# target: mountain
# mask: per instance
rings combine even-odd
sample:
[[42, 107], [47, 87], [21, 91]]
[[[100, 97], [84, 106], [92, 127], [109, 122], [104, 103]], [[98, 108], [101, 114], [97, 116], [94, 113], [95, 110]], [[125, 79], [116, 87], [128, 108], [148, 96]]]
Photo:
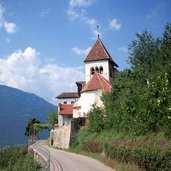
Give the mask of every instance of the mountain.
[[39, 97], [34, 94], [24, 92], [18, 89], [12, 88], [13, 87], [8, 87], [4, 85], [0, 85], [0, 145], [20, 144], [25, 143], [27, 139], [28, 138], [24, 136], [24, 133], [25, 127], [29, 118], [34, 117], [39, 120], [44, 124], [47, 120], [47, 116], [49, 112], [56, 111], [57, 107], [49, 103], [43, 99]]

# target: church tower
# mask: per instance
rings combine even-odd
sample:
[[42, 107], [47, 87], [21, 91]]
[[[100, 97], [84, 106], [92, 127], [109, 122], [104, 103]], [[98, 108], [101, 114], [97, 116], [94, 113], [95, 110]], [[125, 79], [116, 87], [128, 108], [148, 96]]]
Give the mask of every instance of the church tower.
[[118, 72], [116, 68], [118, 66], [113, 60], [103, 44], [101, 40], [98, 35], [98, 37], [95, 43], [90, 51], [86, 57], [84, 61], [85, 65], [86, 83], [87, 84], [88, 82], [94, 74], [96, 72], [100, 73], [104, 78], [110, 82], [114, 79], [116, 72]]

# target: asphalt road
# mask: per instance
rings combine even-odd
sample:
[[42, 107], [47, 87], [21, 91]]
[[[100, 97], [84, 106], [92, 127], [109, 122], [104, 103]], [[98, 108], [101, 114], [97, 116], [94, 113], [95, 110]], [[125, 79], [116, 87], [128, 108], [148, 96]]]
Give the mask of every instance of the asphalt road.
[[89, 157], [76, 154], [60, 150], [52, 148], [47, 145], [45, 141], [39, 141], [38, 144], [44, 148], [48, 150], [49, 150], [51, 159], [51, 171], [113, 171], [113, 169], [108, 167], [96, 160]]

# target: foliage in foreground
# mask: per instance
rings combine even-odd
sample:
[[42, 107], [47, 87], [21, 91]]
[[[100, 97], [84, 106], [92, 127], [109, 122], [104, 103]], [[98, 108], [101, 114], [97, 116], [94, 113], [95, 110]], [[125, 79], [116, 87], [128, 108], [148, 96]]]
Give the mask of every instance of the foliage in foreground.
[[0, 170], [9, 171], [35, 171], [40, 170], [40, 168], [38, 164], [27, 154], [27, 147], [25, 146], [21, 146], [23, 147], [9, 147], [0, 149]]
[[90, 126], [89, 128], [91, 132], [99, 132], [99, 133], [103, 130], [109, 130], [113, 129], [119, 132], [125, 132], [128, 134], [137, 136], [138, 135], [144, 135], [155, 132], [156, 133], [160, 132], [164, 132], [168, 137], [171, 137], [171, 25], [167, 24], [165, 28], [162, 38], [154, 38], [151, 33], [145, 32], [141, 34], [137, 34], [137, 39], [133, 41], [129, 48], [129, 61], [131, 65], [131, 68], [119, 73], [113, 82], [112, 92], [103, 95], [102, 99], [104, 104], [104, 109], [101, 109], [95, 106], [92, 107], [92, 110], [89, 115], [90, 121]]
[[[150, 144], [146, 144], [140, 145], [138, 143], [142, 144], [138, 141], [122, 142], [123, 141], [119, 142], [115, 141], [117, 142], [110, 142], [106, 143], [104, 148], [106, 156], [112, 159], [117, 159], [115, 160], [120, 161], [126, 163], [132, 163], [136, 164], [141, 167], [144, 168], [149, 171], [169, 171], [171, 167], [171, 148], [170, 148], [166, 150], [161, 150], [161, 148], [156, 148]], [[136, 144], [135, 146], [133, 145]]]
[[25, 129], [24, 135], [27, 136], [32, 136], [32, 135], [36, 136], [38, 134], [39, 130], [35, 130], [34, 128], [34, 124], [40, 124], [40, 121], [35, 118], [30, 118], [28, 121], [26, 126]]
[[44, 129], [52, 130], [51, 129], [53, 128], [54, 124], [57, 124], [58, 123], [58, 119], [56, 113], [56, 111], [52, 111], [54, 112], [50, 112], [48, 115], [47, 119], [48, 123], [42, 124], [41, 125], [40, 121], [35, 118], [31, 118], [29, 119], [25, 128], [25, 132], [24, 135], [27, 136], [37, 136], [40, 131]]
[[90, 125], [87, 129], [83, 128], [78, 135], [76, 142], [73, 148], [84, 150], [90, 152], [104, 153], [108, 157], [124, 163], [133, 163], [149, 171], [169, 171], [171, 167], [171, 146], [170, 142], [171, 134], [171, 26], [169, 23], [165, 28], [163, 36], [164, 37], [155, 39], [151, 33], [145, 32], [141, 34], [137, 34], [137, 39], [133, 41], [129, 48], [129, 61], [131, 65], [131, 69], [127, 69], [119, 74], [115, 79], [113, 83], [112, 93], [104, 94], [102, 98], [104, 105], [103, 109], [93, 106], [89, 114]]
[[86, 151], [92, 153], [96, 153], [103, 154], [110, 159], [118, 161], [119, 163], [123, 163], [130, 166], [130, 167], [136, 165], [145, 170], [150, 171], [168, 171], [171, 167], [171, 141], [162, 133], [156, 133], [143, 136], [132, 136], [121, 133], [118, 133], [112, 130], [111, 131], [105, 130], [100, 133], [91, 133], [87, 127], [83, 127], [78, 134], [75, 143], [72, 147], [75, 151]]

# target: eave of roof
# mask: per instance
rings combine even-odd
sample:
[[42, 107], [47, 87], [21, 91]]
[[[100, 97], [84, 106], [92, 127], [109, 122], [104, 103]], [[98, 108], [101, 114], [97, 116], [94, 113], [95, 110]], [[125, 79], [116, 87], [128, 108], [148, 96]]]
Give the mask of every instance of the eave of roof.
[[77, 92], [64, 92], [55, 97], [58, 99], [69, 98], [79, 98], [79, 96]]

